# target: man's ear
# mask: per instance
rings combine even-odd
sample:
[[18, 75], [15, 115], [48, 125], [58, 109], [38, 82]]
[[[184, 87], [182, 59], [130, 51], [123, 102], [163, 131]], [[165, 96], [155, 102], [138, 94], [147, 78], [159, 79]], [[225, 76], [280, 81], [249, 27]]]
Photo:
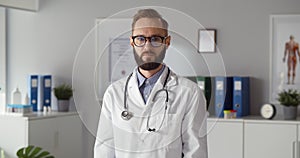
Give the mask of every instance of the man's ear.
[[133, 36], [128, 37], [130, 38], [130, 44], [133, 48], [134, 47], [134, 43], [132, 37]]
[[169, 36], [165, 39], [166, 41], [166, 47], [168, 48], [170, 44], [171, 40], [171, 36]]

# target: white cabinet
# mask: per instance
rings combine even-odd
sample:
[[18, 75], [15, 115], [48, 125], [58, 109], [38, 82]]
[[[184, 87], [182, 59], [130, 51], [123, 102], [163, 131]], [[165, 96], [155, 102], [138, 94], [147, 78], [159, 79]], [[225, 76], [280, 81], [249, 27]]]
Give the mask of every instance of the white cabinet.
[[296, 123], [278, 123], [270, 121], [270, 122], [249, 121], [245, 121], [244, 125], [245, 131], [244, 138], [245, 136], [244, 143], [245, 146], [244, 149], [245, 154], [243, 158], [296, 158], [296, 149], [297, 131], [297, 127]]
[[207, 128], [208, 136], [207, 134], [208, 146], [208, 157], [211, 158], [222, 158], [226, 157], [235, 158], [242, 158], [243, 156], [243, 121], [241, 120], [235, 120], [213, 119], [209, 119], [207, 122]]
[[300, 120], [266, 120], [259, 117], [247, 117], [242, 119], [226, 119], [208, 118], [207, 124], [208, 136], [208, 150], [209, 158], [228, 158], [226, 157], [235, 158], [300, 158]]
[[72, 112], [64, 113], [56, 113], [54, 112], [46, 115], [44, 115], [41, 113], [28, 117], [15, 116], [11, 115], [0, 115], [0, 124], [1, 128], [0, 133], [0, 146], [5, 152], [7, 157], [12, 158], [16, 157], [16, 152], [19, 148], [31, 145], [39, 146], [48, 151], [57, 158], [82, 158], [82, 124], [78, 114]]

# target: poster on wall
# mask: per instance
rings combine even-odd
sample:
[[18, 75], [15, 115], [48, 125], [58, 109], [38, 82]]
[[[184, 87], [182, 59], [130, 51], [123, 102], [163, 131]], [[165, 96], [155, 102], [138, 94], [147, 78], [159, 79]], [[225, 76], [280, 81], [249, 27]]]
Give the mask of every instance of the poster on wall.
[[130, 44], [131, 29], [131, 25], [132, 19], [130, 18], [96, 18], [96, 29], [95, 33], [96, 43], [96, 64], [97, 64], [95, 72], [95, 87], [100, 91], [97, 91], [99, 98], [102, 98], [107, 87], [113, 82], [124, 77], [128, 76], [133, 70], [136, 65], [133, 55], [132, 48]]
[[280, 91], [291, 89], [300, 89], [300, 54], [299, 50], [300, 34], [300, 15], [271, 15], [270, 20], [270, 101], [273, 103], [278, 103], [277, 98]]
[[109, 74], [111, 83], [112, 82], [117, 81], [117, 80], [127, 76], [131, 73], [136, 65], [132, 51], [132, 47], [131, 47], [129, 38], [116, 38], [114, 39], [110, 39], [109, 56], [109, 70], [110, 74]]

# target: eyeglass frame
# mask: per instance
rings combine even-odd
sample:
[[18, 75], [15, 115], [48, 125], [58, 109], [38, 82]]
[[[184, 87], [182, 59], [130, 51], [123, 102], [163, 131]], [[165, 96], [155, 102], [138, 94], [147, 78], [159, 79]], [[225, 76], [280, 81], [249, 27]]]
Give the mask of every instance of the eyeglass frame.
[[[139, 35], [135, 36], [131, 36], [133, 42], [136, 47], [144, 47], [147, 41], [148, 41], [152, 44], [150, 45], [154, 47], [159, 47], [163, 45], [163, 42], [170, 36], [164, 36], [166, 37], [156, 35], [148, 37], [146, 37], [142, 35]], [[161, 45], [155, 46], [157, 45], [153, 45], [152, 41], [151, 43], [151, 38], [154, 38], [152, 37], [157, 37], [161, 38], [162, 42], [161, 40], [161, 43], [158, 43]], [[135, 42], [135, 38], [138, 38], [136, 37], [141, 37], [145, 38], [145, 42], [141, 45], [137, 45]]]

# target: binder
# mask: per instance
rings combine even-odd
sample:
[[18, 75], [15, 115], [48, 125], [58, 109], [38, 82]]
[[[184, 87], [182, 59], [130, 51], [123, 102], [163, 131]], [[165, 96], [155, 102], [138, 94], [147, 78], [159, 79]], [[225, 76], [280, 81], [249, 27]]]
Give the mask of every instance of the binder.
[[51, 75], [44, 75], [42, 79], [42, 84], [43, 82], [42, 86], [43, 92], [43, 99], [42, 106], [45, 106], [50, 107], [51, 105], [51, 93], [52, 83], [52, 79]]
[[39, 76], [37, 75], [30, 75], [28, 79], [28, 92], [30, 103], [32, 106], [32, 110], [34, 111], [38, 111], [38, 90], [39, 80]]
[[215, 77], [215, 113], [216, 117], [224, 117], [223, 111], [226, 110], [231, 110], [232, 108], [232, 104], [233, 96], [232, 98], [233, 88], [233, 77], [232, 77], [219, 76]]
[[233, 94], [233, 109], [237, 111], [237, 117], [241, 117], [249, 115], [250, 109], [250, 79], [251, 78], [247, 77], [234, 76], [233, 79], [234, 83]]
[[208, 110], [211, 100], [212, 94], [213, 90], [212, 92], [213, 84], [213, 77], [209, 76], [197, 76], [196, 81], [197, 79], [197, 83], [200, 88], [203, 92], [205, 96], [206, 100], [206, 102], [207, 110]]

